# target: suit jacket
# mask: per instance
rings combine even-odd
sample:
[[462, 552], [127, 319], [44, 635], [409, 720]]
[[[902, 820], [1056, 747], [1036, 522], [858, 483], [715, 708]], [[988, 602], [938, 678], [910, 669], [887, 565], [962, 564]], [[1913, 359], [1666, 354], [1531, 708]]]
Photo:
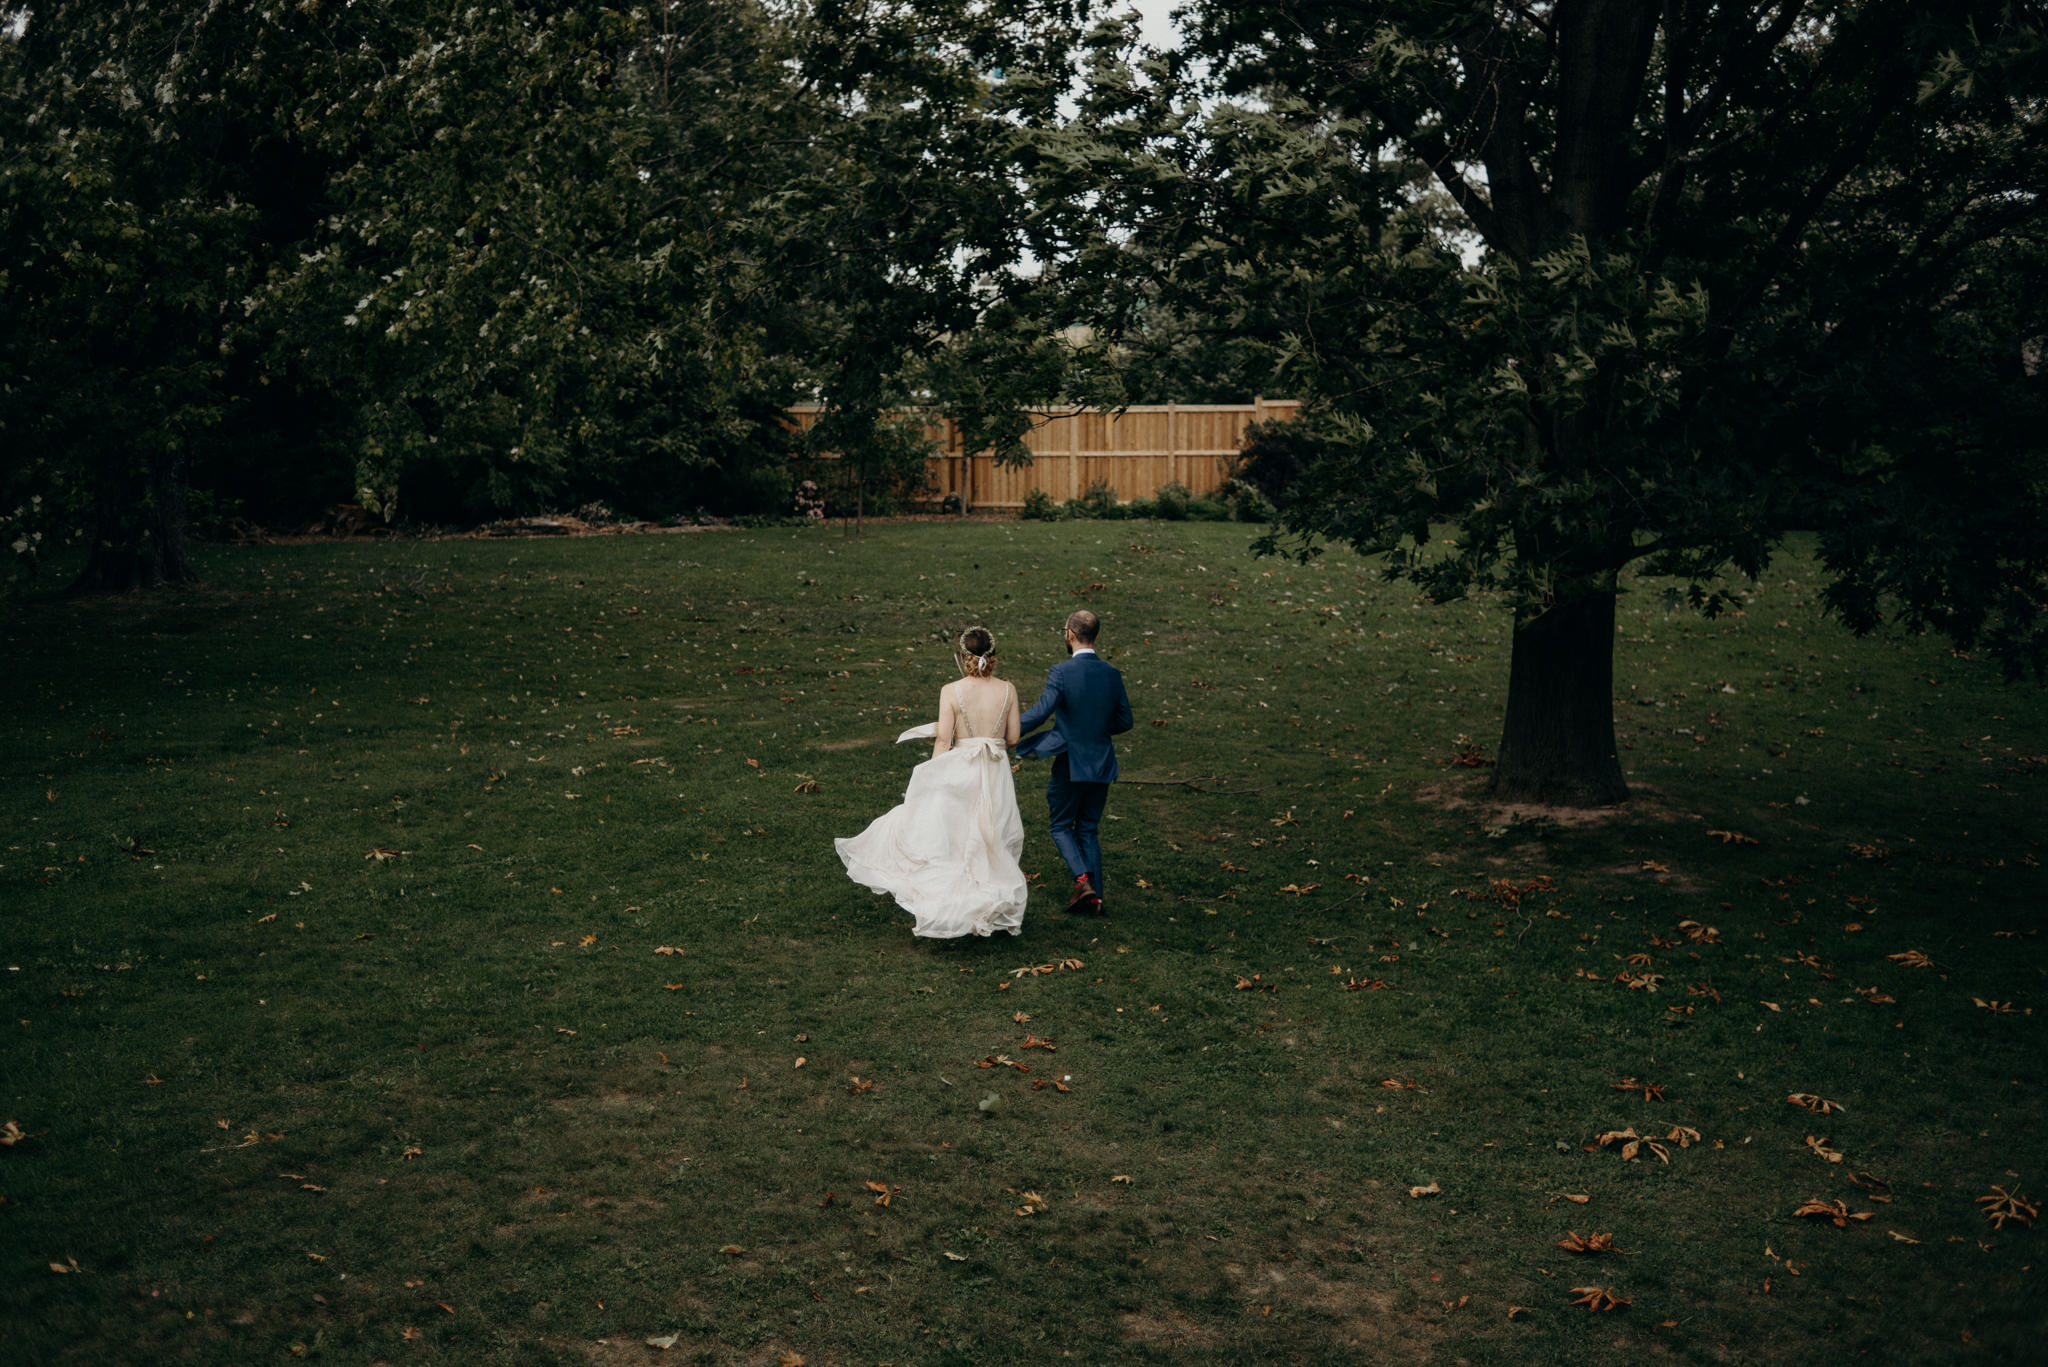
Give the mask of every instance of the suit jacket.
[[1120, 671], [1090, 652], [1078, 654], [1051, 667], [1043, 693], [1020, 718], [1020, 732], [1030, 732], [1050, 718], [1055, 721], [1051, 731], [1023, 738], [1015, 749], [1021, 756], [1050, 758], [1063, 753], [1068, 756], [1069, 777], [1073, 782], [1110, 783], [1116, 780], [1118, 768], [1111, 737], [1132, 729], [1134, 718]]

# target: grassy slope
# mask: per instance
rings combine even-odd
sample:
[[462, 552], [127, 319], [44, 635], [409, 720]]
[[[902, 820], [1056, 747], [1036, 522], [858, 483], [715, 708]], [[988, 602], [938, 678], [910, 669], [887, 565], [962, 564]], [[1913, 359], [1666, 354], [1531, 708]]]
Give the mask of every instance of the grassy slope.
[[[970, 524], [588, 540], [209, 550], [207, 588], [160, 601], [26, 604], [3, 628], [0, 899], [8, 1027], [0, 1105], [34, 1137], [0, 1154], [0, 1355], [11, 1361], [643, 1362], [649, 1335], [679, 1335], [664, 1360], [857, 1362], [1226, 1361], [2015, 1361], [2042, 1330], [2035, 1232], [1986, 1225], [1972, 1198], [2042, 1174], [2040, 795], [2048, 706], [1926, 641], [1855, 642], [1819, 621], [1806, 567], [1781, 562], [1737, 617], [1704, 624], [1646, 591], [1624, 599], [1619, 721], [1639, 799], [1596, 826], [1496, 822], [1455, 753], [1496, 730], [1507, 623], [1489, 604], [1423, 605], [1346, 556], [1305, 568], [1249, 559], [1243, 528], [1155, 524]], [[1028, 699], [1075, 604], [1096, 606], [1141, 718], [1122, 750], [1126, 778], [1224, 780], [1221, 785], [1120, 787], [1106, 824], [1110, 922], [1067, 921], [1049, 889], [1017, 941], [914, 944], [891, 908], [845, 882], [829, 845], [893, 803], [916, 755], [888, 738], [929, 715], [958, 625], [989, 621]], [[1593, 1136], [1626, 1127], [1702, 1140], [1627, 1162]], [[1026, 765], [1027, 870], [1060, 881]], [[1623, 1255], [1579, 1260], [1555, 1246], [1567, 1230], [1612, 1232]], [[1790, 1216], [1814, 1195], [1875, 1215], [1843, 1229]], [[1609, 1286], [1633, 1304], [1598, 1318], [1568, 1304], [1575, 1285]], [[1842, 1103], [1826, 1118], [1784, 1103], [1796, 1091]], [[1661, 1103], [1613, 1089], [1624, 1076], [1662, 1085]], [[1619, 971], [1663, 975], [1654, 993], [1612, 981]], [[1890, 1183], [1880, 1205], [1851, 1172]]]

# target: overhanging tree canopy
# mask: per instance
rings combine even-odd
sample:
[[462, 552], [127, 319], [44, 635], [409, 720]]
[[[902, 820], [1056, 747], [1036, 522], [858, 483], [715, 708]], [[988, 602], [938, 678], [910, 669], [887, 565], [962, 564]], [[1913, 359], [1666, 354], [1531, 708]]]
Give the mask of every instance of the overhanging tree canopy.
[[[1439, 598], [1488, 587], [1511, 593], [1517, 621], [1495, 790], [1513, 800], [1598, 805], [1626, 795], [1611, 723], [1614, 602], [1622, 569], [1682, 577], [1710, 611], [1709, 578], [1727, 566], [1754, 575], [1789, 528], [1819, 528], [1836, 610], [1857, 630], [1891, 617], [1935, 626], [2038, 672], [2048, 651], [2042, 379], [2034, 362], [2048, 325], [2041, 195], [2047, 90], [2039, 14], [2004, 4], [1854, 0], [1644, 5], [1631, 0], [1197, 3], [1180, 59], [1133, 74], [1105, 33], [1079, 119], [1044, 162], [1045, 193], [1088, 208], [1069, 217], [1070, 256], [1106, 331], [1148, 290], [1262, 337], [1286, 359], [1311, 416], [1256, 449], [1252, 473], [1276, 499], [1296, 551], [1328, 538], [1377, 553]], [[1449, 553], [1432, 543], [1445, 523], [1458, 533]]]

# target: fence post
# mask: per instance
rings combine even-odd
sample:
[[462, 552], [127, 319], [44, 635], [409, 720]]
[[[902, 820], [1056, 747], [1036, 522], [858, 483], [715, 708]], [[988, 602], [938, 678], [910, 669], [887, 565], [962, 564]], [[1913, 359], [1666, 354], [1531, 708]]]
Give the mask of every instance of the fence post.
[[1069, 426], [1069, 498], [1077, 501], [1080, 496], [1079, 473], [1080, 429], [1079, 414], [1080, 410], [1076, 408], [1067, 415], [1066, 420]]
[[1166, 407], [1167, 467], [1170, 483], [1178, 483], [1180, 465], [1177, 420], [1177, 404], [1169, 399]]

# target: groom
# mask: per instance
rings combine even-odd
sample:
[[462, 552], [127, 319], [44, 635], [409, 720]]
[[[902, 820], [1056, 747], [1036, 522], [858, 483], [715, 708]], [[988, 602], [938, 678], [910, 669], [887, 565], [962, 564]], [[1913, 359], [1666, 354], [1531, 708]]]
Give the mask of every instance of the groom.
[[1120, 672], [1100, 659], [1093, 648], [1101, 625], [1096, 614], [1083, 608], [1068, 616], [1063, 635], [1070, 658], [1051, 667], [1041, 697], [1020, 717], [1020, 731], [1029, 733], [1052, 717], [1053, 729], [1019, 742], [1015, 751], [1024, 757], [1054, 757], [1047, 792], [1052, 840], [1074, 876], [1069, 912], [1098, 916], [1103, 915], [1101, 857], [1097, 833], [1110, 786], [1118, 772], [1111, 736], [1130, 730], [1135, 722]]

